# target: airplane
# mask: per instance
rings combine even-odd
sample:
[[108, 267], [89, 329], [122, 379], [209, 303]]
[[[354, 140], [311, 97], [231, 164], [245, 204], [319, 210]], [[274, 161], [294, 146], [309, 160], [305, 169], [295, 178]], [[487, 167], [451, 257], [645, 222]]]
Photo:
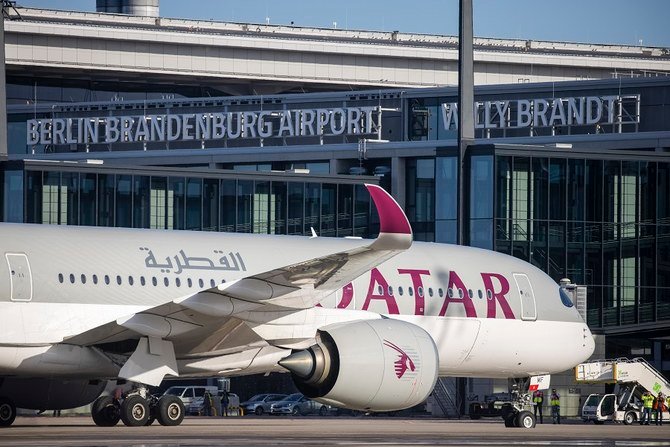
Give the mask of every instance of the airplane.
[[[563, 290], [546, 273], [516, 258], [491, 251], [462, 246], [414, 242], [408, 218], [395, 200], [379, 186], [366, 185], [379, 215], [380, 231], [376, 239], [286, 236], [0, 223], [3, 257], [0, 268], [0, 426], [10, 426], [18, 408], [42, 410], [72, 408], [92, 403], [91, 415], [96, 425], [142, 426], [157, 421], [166, 426], [181, 424], [185, 407], [176, 396], [152, 397], [146, 387], [159, 385], [166, 376], [189, 377], [231, 376], [280, 371], [290, 373], [297, 388], [305, 395], [323, 403], [364, 411], [389, 411], [409, 408], [426, 400], [439, 376], [521, 378], [564, 371], [587, 359], [595, 350], [592, 334]], [[507, 426], [533, 426], [532, 414], [515, 404], [505, 420]], [[134, 385], [135, 390], [119, 398], [101, 393], [109, 380]]]

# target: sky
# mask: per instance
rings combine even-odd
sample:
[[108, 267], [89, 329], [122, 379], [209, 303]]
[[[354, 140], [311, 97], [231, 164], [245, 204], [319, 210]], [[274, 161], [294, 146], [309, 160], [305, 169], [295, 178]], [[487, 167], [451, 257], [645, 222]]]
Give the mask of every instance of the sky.
[[[670, 0], [474, 0], [474, 33], [476, 37], [507, 38], [592, 43], [670, 47]], [[307, 26], [326, 28], [357, 29], [448, 35], [458, 35], [458, 0], [207, 0], [160, 0], [160, 15], [164, 17], [259, 23]], [[17, 0], [18, 5], [44, 8], [95, 11], [95, 0]]]

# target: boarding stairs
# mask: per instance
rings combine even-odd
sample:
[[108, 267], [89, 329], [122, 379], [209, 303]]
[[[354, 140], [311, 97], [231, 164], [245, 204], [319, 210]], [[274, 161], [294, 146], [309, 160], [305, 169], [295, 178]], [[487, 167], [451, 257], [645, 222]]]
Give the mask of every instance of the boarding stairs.
[[440, 408], [445, 418], [460, 418], [460, 403], [461, 403], [458, 392], [457, 379], [452, 377], [442, 377], [437, 380], [432, 396], [434, 401]]
[[665, 396], [670, 396], [670, 384], [663, 375], [644, 359], [640, 358], [629, 359], [625, 358], [611, 360], [598, 360], [579, 364], [575, 369], [576, 382], [593, 383], [615, 383], [617, 388], [628, 387], [632, 384], [638, 385], [635, 387], [640, 394], [644, 391], [648, 391], [656, 396], [661, 391]]

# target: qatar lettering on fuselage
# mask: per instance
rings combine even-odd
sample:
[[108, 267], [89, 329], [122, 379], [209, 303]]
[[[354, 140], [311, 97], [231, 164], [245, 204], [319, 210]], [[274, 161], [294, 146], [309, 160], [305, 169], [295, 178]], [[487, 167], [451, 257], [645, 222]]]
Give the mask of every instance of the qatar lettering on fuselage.
[[[447, 316], [447, 313], [472, 318], [499, 318], [512, 319], [516, 318], [508, 300], [510, 289], [510, 283], [504, 275], [491, 272], [479, 272], [484, 292], [480, 287], [469, 289], [456, 271], [449, 271], [446, 287], [438, 289], [440, 293], [424, 285], [424, 280], [431, 276], [430, 270], [421, 269], [397, 269], [397, 274], [410, 279], [413, 291], [406, 290], [404, 294], [400, 292], [400, 287], [393, 288], [394, 281], [389, 281], [379, 269], [373, 268], [370, 272], [365, 298], [361, 304], [354, 302], [355, 287], [364, 287], [365, 275], [354, 283], [350, 283], [343, 287], [337, 297], [335, 308], [345, 309], [355, 307], [364, 310], [369, 310], [373, 302], [378, 312], [379, 307], [376, 303], [385, 304], [386, 310], [385, 314], [403, 314]], [[413, 313], [407, 302], [409, 297], [413, 302]], [[486, 301], [486, 306], [477, 305], [476, 301]], [[433, 301], [428, 306], [427, 300]]]

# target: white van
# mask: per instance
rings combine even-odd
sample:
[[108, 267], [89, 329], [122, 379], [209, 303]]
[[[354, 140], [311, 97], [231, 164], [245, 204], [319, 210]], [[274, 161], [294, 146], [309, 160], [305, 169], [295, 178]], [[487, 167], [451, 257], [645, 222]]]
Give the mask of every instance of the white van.
[[[209, 391], [212, 396], [216, 396], [218, 394], [218, 390], [216, 386], [173, 386], [168, 388], [163, 395], [171, 395], [179, 397], [182, 401], [186, 409], [188, 409], [194, 399], [203, 397], [206, 391]], [[202, 399], [199, 400], [202, 402]]]

